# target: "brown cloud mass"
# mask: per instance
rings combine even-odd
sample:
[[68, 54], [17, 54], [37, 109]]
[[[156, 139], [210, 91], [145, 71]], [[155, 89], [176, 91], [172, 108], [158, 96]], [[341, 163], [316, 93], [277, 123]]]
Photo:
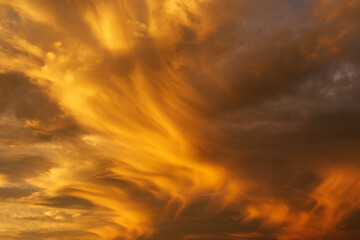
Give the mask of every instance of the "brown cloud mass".
[[360, 78], [360, 0], [251, 0], [67, 0], [0, 0], [0, 238], [6, 240], [24, 239], [63, 240], [108, 240], [255, 239], [268, 240], [343, 239], [356, 240], [360, 234]]

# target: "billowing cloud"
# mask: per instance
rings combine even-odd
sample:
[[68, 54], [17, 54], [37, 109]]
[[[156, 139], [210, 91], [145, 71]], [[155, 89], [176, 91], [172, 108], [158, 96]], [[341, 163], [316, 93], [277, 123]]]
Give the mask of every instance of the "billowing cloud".
[[86, 240], [179, 239], [356, 239], [358, 235], [360, 171], [359, 156], [359, 89], [359, 2], [355, 0], [287, 0], [266, 1], [210, 0], [154, 0], [90, 1], [21, 0], [17, 1], [0, 1], [0, 200], [3, 204], [0, 216], [0, 236], [4, 239], [72, 239]]

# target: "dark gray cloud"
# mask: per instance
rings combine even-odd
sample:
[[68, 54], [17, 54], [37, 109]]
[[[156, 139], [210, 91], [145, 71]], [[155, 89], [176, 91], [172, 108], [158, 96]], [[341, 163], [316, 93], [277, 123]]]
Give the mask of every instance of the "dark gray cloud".
[[221, 239], [262, 239], [271, 240], [276, 239], [274, 234], [273, 229], [261, 229], [261, 221], [257, 220], [241, 224], [239, 224], [239, 220], [241, 219], [234, 209], [228, 208], [220, 212], [214, 213], [210, 203], [211, 199], [208, 197], [203, 196], [197, 201], [192, 204], [185, 209], [177, 219], [161, 219], [159, 223], [159, 228], [154, 235], [150, 237], [151, 240], [156, 239], [163, 240], [171, 238], [176, 240], [185, 239], [204, 239], [208, 240]]
[[[50, 140], [52, 136], [58, 137], [61, 136], [72, 136], [77, 133], [81, 132], [77, 124], [68, 116], [66, 116], [57, 103], [40, 87], [31, 82], [29, 78], [20, 73], [14, 73], [0, 74], [0, 112], [5, 119], [10, 118], [8, 121], [0, 125], [2, 130], [0, 135], [2, 139], [10, 141], [23, 140], [37, 139], [41, 141]], [[16, 124], [11, 124], [11, 119], [13, 122], [20, 121]]]
[[88, 200], [72, 196], [64, 195], [59, 194], [59, 195], [55, 197], [51, 197], [40, 200], [41, 203], [38, 205], [40, 205], [57, 208], [66, 208], [73, 209], [71, 208], [80, 209], [90, 209], [94, 207], [95, 206], [88, 201]]
[[28, 196], [32, 194], [33, 193], [38, 191], [38, 189], [33, 186], [29, 185], [19, 185], [21, 186], [13, 187], [1, 187], [0, 190], [0, 200], [5, 201], [3, 200], [12, 199], [17, 199], [19, 198]]
[[48, 121], [55, 116], [60, 114], [60, 110], [56, 103], [52, 102], [43, 90], [39, 87], [31, 83], [29, 79], [20, 73], [9, 73], [5, 74], [1, 74], [0, 77], [1, 99], [1, 103], [0, 108], [2, 112], [9, 110], [13, 112], [17, 118], [23, 118], [40, 119], [44, 121]]
[[[83, 238], [85, 236], [93, 236], [95, 235], [87, 232], [79, 231], [70, 231], [72, 230], [66, 231], [52, 231], [44, 230], [42, 231], [23, 231], [19, 237], [12, 237], [6, 239], [19, 239], [30, 240], [41, 239], [49, 237], [60, 237], [63, 239], [68, 239], [79, 240]], [[8, 236], [3, 236], [6, 237]]]
[[35, 177], [44, 172], [49, 170], [54, 165], [50, 160], [43, 156], [37, 156], [25, 155], [13, 156], [2, 153], [0, 156], [0, 163], [1, 161], [0, 169], [0, 173], [6, 176], [7, 179], [11, 182], [22, 182], [28, 178]]

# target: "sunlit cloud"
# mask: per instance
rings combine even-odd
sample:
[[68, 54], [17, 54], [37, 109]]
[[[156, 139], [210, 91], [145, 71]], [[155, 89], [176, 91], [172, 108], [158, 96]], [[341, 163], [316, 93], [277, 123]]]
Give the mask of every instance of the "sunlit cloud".
[[359, 2], [354, 0], [281, 1], [193, 0], [138, 0], [72, 1], [32, 0], [0, 1], [0, 203], [0, 238], [8, 240], [19, 239], [77, 239], [81, 240], [186, 239], [355, 239], [359, 232], [356, 224], [360, 210], [359, 175], [359, 67]]

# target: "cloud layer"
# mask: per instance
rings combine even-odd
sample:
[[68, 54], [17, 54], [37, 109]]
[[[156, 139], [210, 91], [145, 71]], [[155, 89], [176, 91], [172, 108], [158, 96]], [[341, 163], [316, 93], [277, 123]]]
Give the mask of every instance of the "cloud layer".
[[90, 1], [22, 0], [9, 2], [0, 0], [0, 207], [0, 237], [7, 240], [20, 239], [136, 240], [195, 239], [278, 239], [357, 239], [359, 234], [360, 182], [359, 144], [360, 140], [359, 23], [360, 2], [355, 0], [284, 1], [196, 0], [191, 1], [175, 0], [158, 1], [148, 0]]

